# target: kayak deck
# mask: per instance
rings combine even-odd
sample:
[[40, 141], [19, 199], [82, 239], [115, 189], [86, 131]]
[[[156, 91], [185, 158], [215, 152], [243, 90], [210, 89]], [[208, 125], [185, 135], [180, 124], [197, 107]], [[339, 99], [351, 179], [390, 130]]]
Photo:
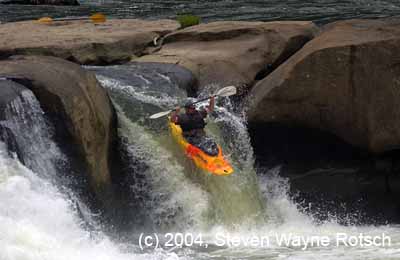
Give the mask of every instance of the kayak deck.
[[233, 173], [233, 169], [227, 160], [223, 156], [221, 147], [218, 144], [218, 153], [214, 156], [210, 155], [206, 153], [196, 146], [188, 142], [183, 136], [181, 127], [172, 122], [169, 122], [171, 133], [174, 139], [185, 152], [188, 157], [192, 160], [197, 167], [215, 175], [229, 175]]

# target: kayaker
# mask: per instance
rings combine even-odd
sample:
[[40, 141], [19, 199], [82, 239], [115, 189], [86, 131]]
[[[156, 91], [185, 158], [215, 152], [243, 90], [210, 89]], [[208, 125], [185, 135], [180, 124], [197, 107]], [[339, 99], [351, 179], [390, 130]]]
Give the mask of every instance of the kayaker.
[[180, 108], [177, 108], [171, 115], [171, 121], [180, 126], [183, 132], [183, 136], [191, 143], [198, 143], [198, 139], [205, 135], [204, 129], [206, 125], [205, 119], [209, 113], [213, 112], [214, 108], [215, 100], [215, 96], [211, 96], [209, 104], [206, 109], [197, 110], [195, 106], [192, 102], [188, 102], [184, 105], [185, 109], [185, 113], [180, 115]]

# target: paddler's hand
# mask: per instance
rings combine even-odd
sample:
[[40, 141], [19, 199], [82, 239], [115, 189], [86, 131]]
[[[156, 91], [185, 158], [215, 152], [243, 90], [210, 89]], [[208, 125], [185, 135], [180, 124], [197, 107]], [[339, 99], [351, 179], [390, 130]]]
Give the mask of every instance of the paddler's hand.
[[175, 109], [171, 114], [170, 120], [175, 123], [179, 122], [178, 121], [178, 116], [180, 109], [180, 107], [176, 107]]

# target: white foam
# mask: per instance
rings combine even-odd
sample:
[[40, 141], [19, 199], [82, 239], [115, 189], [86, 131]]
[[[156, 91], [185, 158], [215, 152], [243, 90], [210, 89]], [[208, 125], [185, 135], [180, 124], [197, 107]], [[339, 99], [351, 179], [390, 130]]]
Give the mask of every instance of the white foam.
[[150, 94], [157, 94], [150, 91], [136, 88], [133, 86], [122, 84], [120, 81], [106, 77], [101, 75], [97, 75], [98, 80], [106, 87], [111, 90], [115, 89], [124, 93], [130, 96], [135, 99], [148, 104], [158, 105], [164, 107], [172, 107], [178, 103], [177, 99], [169, 96], [166, 94], [158, 92], [156, 97]]
[[174, 216], [174, 228], [178, 230], [185, 230], [190, 227], [200, 227], [205, 221], [204, 219], [210, 206], [207, 193], [197, 185], [193, 183], [185, 177], [184, 168], [176, 160], [170, 151], [162, 147], [162, 144], [158, 142], [154, 136], [146, 132], [145, 128], [138, 124], [130, 121], [119, 108], [118, 110], [120, 125], [120, 134], [124, 137], [128, 139], [130, 144], [129, 149], [134, 156], [144, 161], [148, 167], [145, 174], [151, 183], [151, 193], [152, 199], [146, 203], [152, 208], [153, 215], [151, 217], [158, 223], [166, 223], [169, 221], [164, 216]]
[[124, 245], [118, 245], [102, 234], [91, 234], [80, 225], [80, 221], [73, 209], [70, 202], [49, 183], [39, 177], [15, 159], [8, 157], [4, 144], [0, 144], [0, 259], [5, 260], [77, 260], [98, 259], [102, 260], [163, 259], [179, 259], [176, 254], [158, 250], [151, 254], [124, 250]]

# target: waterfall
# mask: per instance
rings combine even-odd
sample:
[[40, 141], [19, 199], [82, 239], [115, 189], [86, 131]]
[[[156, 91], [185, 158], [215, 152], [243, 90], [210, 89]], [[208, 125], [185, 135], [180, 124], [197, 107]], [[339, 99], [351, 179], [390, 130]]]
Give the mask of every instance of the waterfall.
[[32, 92], [28, 90], [23, 90], [19, 96], [8, 104], [4, 110], [5, 120], [0, 121], [1, 139], [6, 142], [11, 143], [20, 160], [29, 168], [41, 174], [41, 176], [50, 178], [55, 175], [59, 167], [63, 167], [67, 160], [55, 143], [51, 139], [53, 135], [53, 130], [50, 124], [45, 119], [39, 103], [36, 99]]
[[[64, 183], [59, 176], [72, 174], [67, 171], [68, 159], [53, 140], [53, 127], [46, 119], [38, 101], [31, 91], [25, 89], [18, 97], [8, 104], [4, 111], [4, 120], [0, 121], [0, 132], [1, 136], [0, 147], [0, 259], [5, 260], [25, 259], [36, 260], [46, 259], [50, 260], [109, 259], [166, 259], [175, 256], [167, 252], [158, 252], [150, 254], [144, 254], [135, 246], [123, 245], [112, 241], [100, 231], [100, 227], [88, 230], [87, 223], [90, 219], [90, 213], [68, 188], [63, 187]], [[90, 225], [98, 225], [93, 221]]]
[[[132, 175], [141, 175], [149, 183], [145, 187], [145, 191], [136, 189], [137, 185], [133, 186], [132, 193], [146, 194], [152, 198], [145, 204], [153, 210], [151, 216], [156, 218], [155, 223], [161, 223], [182, 231], [182, 226], [189, 226], [209, 228], [216, 224], [230, 226], [247, 223], [249, 225], [264, 221], [264, 215], [265, 205], [262, 201], [257, 182], [256, 173], [253, 167], [254, 162], [249, 138], [243, 118], [229, 109], [233, 108], [228, 99], [222, 101], [223, 106], [217, 106], [215, 115], [216, 119], [210, 121], [206, 130], [221, 144], [227, 157], [235, 165], [235, 173], [225, 177], [211, 175], [195, 168], [179, 149], [172, 139], [168, 130], [166, 118], [151, 121], [145, 115], [172, 107], [186, 96], [168, 74], [156, 73], [139, 75], [136, 71], [130, 79], [126, 72], [130, 68], [123, 66], [114, 66], [110, 68], [95, 68], [99, 80], [110, 92], [114, 103], [118, 108], [118, 113], [120, 125], [120, 136], [124, 136], [133, 157], [132, 162], [141, 161], [146, 167], [132, 173]], [[134, 84], [130, 83], [133, 76]], [[226, 132], [230, 134], [227, 139]]]
[[[186, 98], [183, 92], [168, 75], [160, 74], [158, 84], [152, 84], [151, 77], [138, 74], [143, 84], [134, 85], [121, 78], [115, 72], [115, 77], [98, 75], [100, 80], [112, 95], [118, 115], [119, 123], [118, 133], [130, 163], [126, 180], [132, 193], [132, 199], [142, 206], [136, 210], [152, 225], [134, 228], [132, 236], [122, 239], [120, 234], [104, 233], [106, 229], [95, 221], [91, 222], [92, 228], [87, 228], [87, 222], [91, 220], [91, 214], [69, 188], [64, 187], [64, 179], [71, 175], [68, 158], [54, 140], [54, 130], [31, 91], [27, 90], [5, 107], [0, 127], [0, 260], [85, 260], [94, 258], [104, 260], [152, 259], [156, 260], [197, 259], [325, 259], [329, 260], [344, 259], [370, 260], [375, 259], [400, 259], [400, 227], [395, 225], [377, 226], [343, 226], [332, 220], [317, 224], [313, 218], [301, 212], [291, 198], [289, 192], [290, 182], [280, 176], [280, 167], [265, 171], [254, 167], [254, 160], [244, 118], [241, 113], [232, 109], [234, 105], [228, 99], [220, 100], [215, 112], [207, 127], [207, 132], [222, 145], [224, 152], [235, 168], [235, 173], [227, 178], [208, 175], [194, 167], [171, 138], [165, 120], [149, 121], [147, 115], [168, 107]], [[160, 237], [167, 231], [189, 234], [201, 234], [208, 247], [197, 246], [139, 249], [140, 232], [157, 233]], [[377, 236], [385, 234], [391, 237], [391, 244], [385, 247], [335, 246], [337, 233], [355, 237], [360, 235]], [[293, 243], [296, 237], [308, 238], [313, 236], [328, 238], [332, 243], [326, 247], [310, 246], [305, 250]], [[245, 242], [255, 237], [267, 239], [269, 244], [261, 246], [246, 246]], [[218, 237], [239, 239], [240, 245], [227, 244], [216, 246], [222, 242]], [[289, 237], [289, 245], [281, 244], [277, 238]], [[172, 92], [165, 92], [165, 88]]]

